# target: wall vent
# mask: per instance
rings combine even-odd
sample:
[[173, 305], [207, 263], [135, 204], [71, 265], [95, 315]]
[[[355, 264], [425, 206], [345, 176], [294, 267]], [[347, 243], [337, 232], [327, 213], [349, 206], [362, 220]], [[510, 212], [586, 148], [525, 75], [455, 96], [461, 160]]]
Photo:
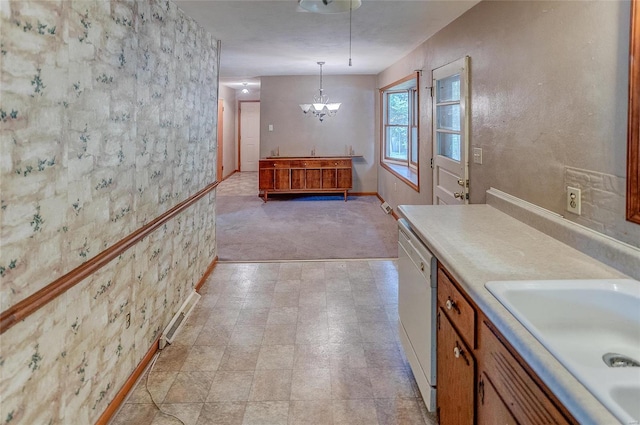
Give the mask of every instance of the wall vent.
[[165, 329], [159, 341], [159, 349], [163, 349], [167, 344], [171, 344], [183, 324], [186, 320], [201, 297], [197, 292], [193, 291], [185, 301], [181, 307]]
[[385, 212], [387, 214], [391, 213], [392, 209], [390, 205], [389, 205], [386, 201], [381, 204], [381, 207]]

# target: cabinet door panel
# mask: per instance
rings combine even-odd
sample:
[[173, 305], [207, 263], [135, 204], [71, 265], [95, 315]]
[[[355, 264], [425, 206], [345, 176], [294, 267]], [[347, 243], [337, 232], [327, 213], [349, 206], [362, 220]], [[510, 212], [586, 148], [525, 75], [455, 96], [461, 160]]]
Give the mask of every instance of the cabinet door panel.
[[321, 169], [307, 169], [305, 174], [306, 178], [306, 189], [321, 189]]
[[270, 190], [274, 189], [274, 169], [259, 169], [259, 190]]
[[559, 424], [566, 424], [570, 423], [516, 359], [493, 333], [484, 321], [480, 327], [480, 340], [482, 341], [481, 362], [483, 370], [491, 380], [496, 390], [505, 401], [509, 409], [520, 424], [526, 425]]
[[327, 189], [332, 189], [337, 187], [336, 180], [336, 170], [334, 169], [323, 169], [322, 172], [322, 188]]
[[475, 360], [463, 340], [457, 333], [441, 308], [438, 313], [437, 352], [437, 402], [440, 425], [462, 425], [474, 423]]
[[305, 188], [305, 170], [303, 169], [292, 169], [291, 172], [291, 189], [300, 190]]
[[496, 424], [505, 425], [517, 425], [518, 423], [502, 400], [486, 375], [482, 372], [478, 385], [478, 425], [492, 425]]
[[348, 189], [352, 188], [352, 168], [344, 169], [337, 169], [337, 187], [341, 189]]
[[290, 189], [290, 169], [275, 169], [275, 190], [286, 190]]

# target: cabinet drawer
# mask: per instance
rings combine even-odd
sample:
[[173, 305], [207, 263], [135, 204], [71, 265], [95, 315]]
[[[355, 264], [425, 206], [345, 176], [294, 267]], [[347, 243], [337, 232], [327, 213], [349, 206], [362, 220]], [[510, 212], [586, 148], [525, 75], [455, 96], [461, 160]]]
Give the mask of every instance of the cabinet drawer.
[[488, 376], [496, 391], [505, 402], [506, 406], [518, 423], [525, 425], [552, 424], [568, 424], [572, 423], [566, 418], [547, 395], [497, 337], [484, 321], [481, 325], [479, 338], [482, 346], [480, 363], [484, 373]]
[[475, 348], [475, 312], [471, 305], [463, 296], [446, 274], [439, 267], [438, 272], [438, 284], [437, 288], [438, 298], [438, 304], [450, 319], [452, 323], [458, 330], [461, 336], [471, 347]]
[[321, 168], [322, 166], [322, 162], [324, 161], [318, 160], [304, 160], [303, 162], [302, 160], [302, 165], [306, 168]]
[[342, 168], [347, 167], [351, 167], [351, 160], [342, 160], [337, 159], [335, 160], [326, 160], [322, 161], [322, 167], [329, 168], [334, 167], [338, 167]]
[[261, 160], [259, 163], [259, 168], [263, 169], [276, 168], [282, 169], [289, 168], [290, 168], [290, 161], [286, 160]]

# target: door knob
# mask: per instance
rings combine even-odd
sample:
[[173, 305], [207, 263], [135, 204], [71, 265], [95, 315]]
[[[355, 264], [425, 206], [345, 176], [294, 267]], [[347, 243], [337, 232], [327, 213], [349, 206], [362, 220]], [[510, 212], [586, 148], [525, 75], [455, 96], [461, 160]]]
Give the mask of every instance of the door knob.
[[464, 187], [465, 185], [464, 180], [460, 179], [458, 180], [457, 181], [458, 185], [462, 186]]
[[454, 194], [454, 198], [459, 199], [457, 198], [463, 199], [464, 193], [462, 192], [455, 192]]
[[457, 346], [455, 346], [453, 352], [454, 350], [454, 356], [457, 358], [459, 358], [462, 353], [462, 350]]

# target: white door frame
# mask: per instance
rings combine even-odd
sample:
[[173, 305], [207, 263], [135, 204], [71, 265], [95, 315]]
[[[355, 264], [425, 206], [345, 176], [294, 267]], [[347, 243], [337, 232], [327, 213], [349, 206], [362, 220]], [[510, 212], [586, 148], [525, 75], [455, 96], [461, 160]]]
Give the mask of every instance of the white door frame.
[[241, 130], [242, 124], [242, 103], [260, 103], [260, 100], [239, 100], [238, 103], [238, 142], [237, 165], [237, 171], [242, 171], [241, 165], [242, 157], [241, 153], [242, 149], [242, 134]]

